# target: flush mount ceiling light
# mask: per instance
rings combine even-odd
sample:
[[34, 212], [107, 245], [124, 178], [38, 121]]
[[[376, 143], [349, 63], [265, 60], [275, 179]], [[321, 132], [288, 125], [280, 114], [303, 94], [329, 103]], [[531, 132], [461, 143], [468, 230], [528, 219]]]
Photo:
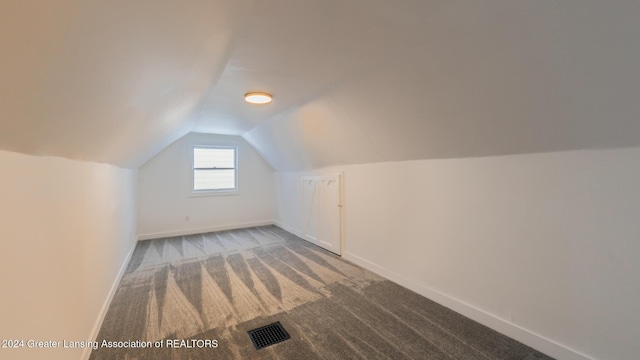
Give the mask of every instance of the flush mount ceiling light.
[[267, 104], [271, 102], [272, 101], [272, 97], [270, 94], [262, 92], [250, 92], [245, 94], [244, 98], [246, 102], [254, 104]]

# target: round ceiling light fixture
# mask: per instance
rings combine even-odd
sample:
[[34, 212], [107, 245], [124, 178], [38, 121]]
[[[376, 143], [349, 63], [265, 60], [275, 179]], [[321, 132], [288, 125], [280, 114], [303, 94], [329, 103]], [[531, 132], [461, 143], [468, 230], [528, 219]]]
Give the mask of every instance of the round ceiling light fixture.
[[272, 101], [272, 97], [270, 94], [262, 92], [250, 92], [245, 94], [244, 98], [246, 102], [253, 104], [267, 104], [271, 102]]

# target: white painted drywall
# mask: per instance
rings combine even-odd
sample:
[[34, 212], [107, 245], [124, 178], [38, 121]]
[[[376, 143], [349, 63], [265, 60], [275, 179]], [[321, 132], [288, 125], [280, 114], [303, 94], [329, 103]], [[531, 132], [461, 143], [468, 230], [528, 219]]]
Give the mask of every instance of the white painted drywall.
[[[135, 243], [135, 172], [108, 165], [47, 157], [37, 157], [0, 151], [0, 320], [0, 339], [15, 339], [43, 341], [76, 341], [91, 340], [103, 315], [102, 311], [121, 268]], [[83, 353], [83, 349], [28, 349], [25, 342], [25, 349], [0, 349], [0, 359], [79, 359]]]
[[0, 40], [4, 54], [0, 69], [0, 148], [18, 152], [110, 163], [120, 166], [136, 168], [193, 127], [193, 115], [204, 94], [217, 80], [227, 61], [227, 53], [238, 18], [238, 2], [223, 0], [156, 1], [144, 0], [133, 2], [78, 2], [74, 0], [59, 0], [54, 3], [29, 4], [25, 2], [0, 2]]
[[[3, 49], [0, 75], [0, 149], [102, 162], [136, 168], [188, 131], [250, 135], [244, 136], [280, 171], [301, 171], [324, 166], [433, 158], [447, 158], [601, 148], [640, 146], [639, 102], [640, 76], [637, 65], [640, 52], [639, 0], [484, 1], [284, 0], [275, 2], [258, 0], [178, 0], [94, 1], [60, 0], [52, 1], [0, 1], [0, 43]], [[274, 102], [264, 107], [247, 106], [241, 95], [254, 89], [273, 92]]]
[[[640, 105], [636, 94], [640, 93], [640, 72], [636, 71], [640, 50], [640, 1], [620, 0], [606, 3], [598, 0], [574, 0], [552, 1], [522, 0], [403, 1], [395, 2], [370, 0], [350, 2], [323, 1], [322, 5], [340, 4], [340, 10], [323, 12], [314, 1], [304, 2], [316, 21], [322, 13], [327, 19], [321, 25], [301, 28], [299, 24], [313, 24], [313, 20], [301, 18], [302, 10], [282, 18], [274, 16], [268, 4], [252, 25], [257, 31], [246, 33], [261, 37], [251, 48], [241, 41], [228, 68], [216, 91], [240, 92], [239, 85], [248, 83], [245, 77], [260, 76], [254, 83], [263, 83], [266, 76], [275, 93], [274, 106], [282, 110], [262, 121], [255, 119], [244, 136], [277, 171], [304, 171], [330, 166], [391, 161], [490, 156], [640, 146]], [[225, 126], [218, 119], [229, 105], [229, 97], [221, 95], [207, 113], [212, 127]], [[284, 49], [256, 56], [255, 49]], [[341, 47], [340, 56], [327, 56], [335, 46]], [[289, 32], [268, 32], [276, 26]]]
[[[345, 257], [382, 274], [429, 297], [560, 359], [636, 359], [640, 351], [640, 313], [637, 308], [640, 301], [640, 148], [581, 151], [444, 160], [426, 160], [369, 164], [323, 169], [344, 172], [344, 241]], [[307, 173], [278, 173], [277, 223], [295, 231], [300, 229], [300, 176]]]
[[[274, 173], [269, 166], [251, 146], [238, 136], [190, 133], [171, 145], [141, 167], [138, 174], [138, 229], [139, 239], [144, 239], [210, 231], [270, 223], [275, 219]], [[238, 171], [239, 193], [235, 195], [213, 196], [193, 196], [191, 190], [191, 153], [193, 145], [213, 145], [236, 146], [238, 150]]]

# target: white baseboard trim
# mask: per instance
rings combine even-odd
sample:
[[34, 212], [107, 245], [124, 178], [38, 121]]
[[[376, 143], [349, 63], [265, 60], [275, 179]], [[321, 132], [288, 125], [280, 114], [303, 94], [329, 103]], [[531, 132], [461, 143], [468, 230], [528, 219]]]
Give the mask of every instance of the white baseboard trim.
[[302, 232], [302, 231], [286, 225], [277, 220], [275, 221], [274, 222], [274, 226], [275, 225], [286, 231], [295, 235], [303, 239], [305, 238]]
[[[310, 243], [315, 246], [325, 249], [319, 244], [311, 239], [310, 239], [301, 231], [289, 226], [285, 225], [278, 221], [274, 221], [274, 225], [290, 233], [295, 235], [304, 240]], [[341, 255], [334, 252], [335, 255], [341, 256]], [[324, 249], [326, 250], [330, 251], [332, 250]]]
[[154, 239], [167, 237], [188, 235], [219, 231], [238, 229], [258, 226], [273, 225], [275, 221], [273, 220], [264, 220], [252, 222], [231, 224], [225, 225], [219, 225], [206, 227], [174, 230], [162, 232], [144, 234], [140, 234], [136, 237], [138, 241]]
[[[101, 327], [109, 307], [118, 287], [123, 276], [134, 252], [137, 242], [133, 242], [131, 247], [115, 279], [104, 303], [101, 309], [96, 322], [94, 326], [88, 339], [92, 341], [96, 341]], [[88, 360], [90, 356], [92, 350], [91, 346], [84, 349], [81, 359]]]
[[[432, 288], [403, 276], [356, 255], [346, 251], [343, 258], [386, 278], [446, 307], [535, 349], [557, 359], [568, 360], [596, 360], [588, 356], [519, 326], [504, 319], [498, 317], [474, 306], [459, 300]], [[288, 231], [287, 227], [282, 226], [276, 222], [276, 225]]]

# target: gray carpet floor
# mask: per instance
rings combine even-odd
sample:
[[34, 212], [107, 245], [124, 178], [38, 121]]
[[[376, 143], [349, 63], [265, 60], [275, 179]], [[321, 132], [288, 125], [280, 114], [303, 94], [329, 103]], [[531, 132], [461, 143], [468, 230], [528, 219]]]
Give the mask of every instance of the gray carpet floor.
[[[122, 343], [113, 348], [101, 347], [91, 353], [90, 359], [170, 359], [174, 360], [225, 359], [509, 359], [538, 360], [551, 358], [398, 285], [350, 263], [275, 226], [267, 226], [237, 230], [159, 239], [139, 242], [107, 313], [97, 340], [102, 344], [103, 340]], [[246, 332], [278, 320], [291, 335], [291, 339], [256, 351]], [[136, 341], [162, 342], [163, 347], [135, 348], [129, 342]], [[167, 348], [167, 340], [186, 340], [186, 342], [170, 342], [178, 347]]]

